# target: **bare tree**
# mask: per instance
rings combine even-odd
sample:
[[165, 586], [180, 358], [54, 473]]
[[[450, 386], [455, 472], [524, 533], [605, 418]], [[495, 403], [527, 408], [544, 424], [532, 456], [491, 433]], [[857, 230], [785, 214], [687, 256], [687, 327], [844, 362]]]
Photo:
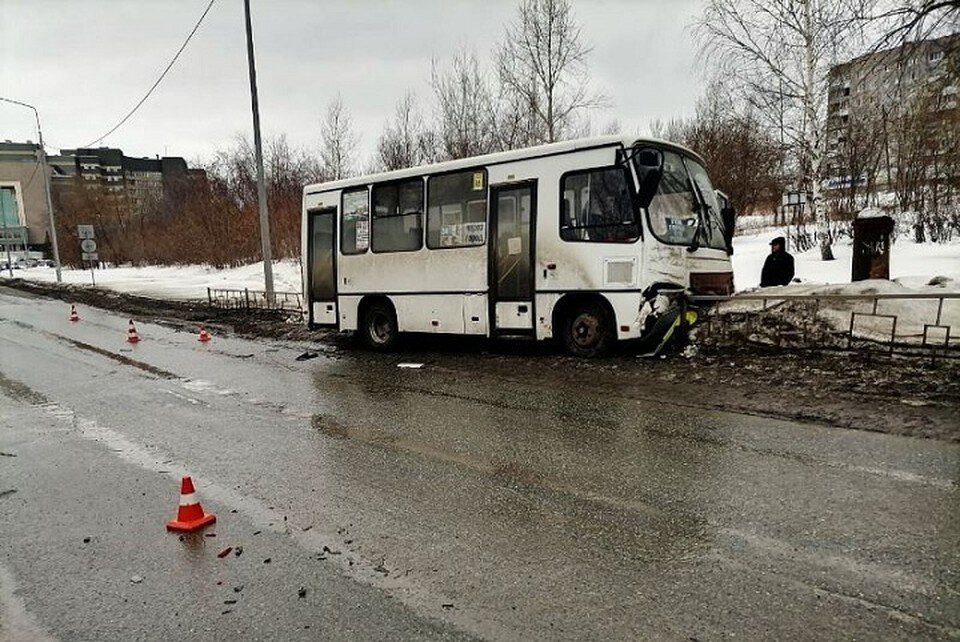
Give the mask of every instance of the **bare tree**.
[[436, 62], [433, 63], [431, 82], [437, 107], [437, 129], [443, 156], [449, 159], [463, 158], [499, 150], [499, 142], [497, 134], [495, 90], [475, 54], [463, 49], [455, 54], [448, 69], [439, 69]]
[[847, 217], [855, 216], [858, 211], [867, 205], [871, 194], [875, 192], [878, 176], [883, 161], [885, 115], [882, 106], [867, 97], [859, 99], [849, 113], [838, 119], [834, 119], [835, 123], [826, 133], [831, 139], [832, 154], [826, 160], [826, 175], [836, 181], [836, 191], [830, 200], [836, 212]]
[[942, 73], [910, 91], [901, 86], [899, 100], [886, 119], [887, 131], [884, 141], [888, 149], [888, 174], [892, 179], [891, 185], [900, 209], [914, 214], [914, 237], [917, 242], [927, 241], [942, 242], [950, 240], [954, 232], [960, 233], [960, 107], [955, 90], [960, 83], [960, 58], [955, 54], [946, 59], [947, 64]]
[[869, 8], [863, 17], [864, 21], [879, 28], [879, 34], [872, 48], [877, 51], [893, 46], [899, 46], [910, 41], [919, 41], [944, 33], [955, 33], [960, 30], [960, 4], [955, 0], [880, 0]]
[[605, 105], [606, 99], [590, 89], [587, 61], [592, 48], [584, 43], [580, 28], [574, 20], [568, 0], [521, 0], [516, 21], [506, 26], [503, 41], [496, 53], [498, 75], [506, 97], [508, 129], [521, 132], [517, 139], [533, 138], [543, 142], [553, 142], [565, 138], [583, 110]]
[[379, 169], [386, 171], [411, 167], [436, 160], [438, 147], [437, 135], [425, 128], [423, 119], [417, 107], [415, 95], [408, 91], [397, 103], [393, 122], [386, 123], [383, 131], [378, 139], [376, 165]]
[[336, 98], [329, 103], [321, 127], [321, 172], [324, 180], [338, 180], [352, 176], [355, 171], [355, 155], [359, 138], [353, 131], [350, 113], [343, 103], [342, 97], [338, 94]]
[[601, 134], [611, 134], [609, 135], [619, 134], [623, 132], [623, 127], [621, 121], [617, 118], [613, 118], [606, 123], [601, 129]]
[[[299, 252], [302, 189], [304, 184], [316, 182], [322, 179], [322, 172], [315, 156], [304, 149], [291, 146], [284, 134], [265, 141], [264, 148], [264, 162], [272, 235], [273, 250], [277, 257], [294, 256]], [[233, 147], [218, 151], [213, 162], [206, 169], [208, 174], [223, 186], [224, 191], [243, 213], [255, 216], [257, 206], [255, 161], [252, 146], [246, 137], [238, 135]]]
[[749, 215], [763, 207], [776, 208], [782, 188], [781, 163], [782, 150], [778, 140], [759, 121], [751, 108], [738, 112], [735, 103], [727, 97], [721, 87], [713, 84], [698, 101], [695, 116], [688, 119], [674, 119], [664, 122], [658, 120], [651, 123], [650, 129], [653, 136], [681, 143], [695, 150], [705, 158], [711, 178], [716, 188], [724, 192], [742, 215]]
[[829, 67], [840, 57], [841, 47], [852, 49], [863, 41], [861, 16], [866, 15], [874, 0], [707, 0], [705, 11], [697, 26], [701, 41], [701, 56], [720, 62], [730, 78], [740, 83], [744, 99], [755, 108], [757, 114], [770, 120], [769, 125], [780, 129], [795, 154], [795, 169], [799, 185], [809, 194], [808, 209], [818, 228], [822, 260], [833, 260], [832, 237], [828, 212], [821, 204], [821, 181], [823, 173], [825, 115]]

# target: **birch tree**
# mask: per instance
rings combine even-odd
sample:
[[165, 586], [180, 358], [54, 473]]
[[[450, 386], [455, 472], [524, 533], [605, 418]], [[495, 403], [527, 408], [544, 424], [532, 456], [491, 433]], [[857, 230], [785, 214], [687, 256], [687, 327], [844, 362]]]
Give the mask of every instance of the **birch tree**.
[[495, 91], [490, 79], [474, 53], [462, 49], [454, 55], [449, 67], [440, 69], [434, 61], [431, 77], [431, 81], [437, 108], [437, 132], [442, 149], [442, 155], [449, 159], [463, 158], [497, 151], [501, 147], [497, 132]]
[[388, 171], [416, 166], [436, 160], [438, 144], [436, 134], [425, 127], [422, 115], [419, 111], [415, 95], [408, 91], [397, 103], [393, 121], [387, 122], [378, 140], [376, 157], [374, 165], [384, 171]]
[[724, 75], [740, 85], [742, 96], [770, 126], [780, 128], [793, 153], [798, 186], [808, 193], [808, 211], [818, 228], [821, 259], [833, 260], [831, 227], [827, 210], [821, 202], [825, 135], [825, 110], [828, 92], [828, 71], [844, 50], [851, 50], [863, 41], [863, 25], [860, 18], [867, 13], [872, 0], [707, 0], [704, 13], [696, 27], [701, 40], [701, 56], [719, 64]]
[[352, 121], [349, 111], [343, 104], [342, 97], [338, 94], [336, 98], [329, 103], [321, 127], [321, 170], [324, 181], [337, 180], [349, 177], [354, 174], [356, 166], [355, 154], [359, 140], [352, 127]]
[[584, 42], [580, 27], [574, 20], [568, 0], [521, 0], [516, 20], [505, 27], [504, 38], [495, 55], [499, 79], [509, 106], [507, 124], [524, 134], [516, 138], [533, 138], [537, 142], [553, 142], [565, 138], [584, 110], [605, 105], [607, 99], [590, 88], [587, 61], [592, 48]]

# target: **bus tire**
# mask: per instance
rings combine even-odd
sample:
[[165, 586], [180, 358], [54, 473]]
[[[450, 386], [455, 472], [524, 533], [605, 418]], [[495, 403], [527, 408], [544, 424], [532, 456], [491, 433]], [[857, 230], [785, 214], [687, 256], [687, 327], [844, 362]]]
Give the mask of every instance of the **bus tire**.
[[376, 301], [365, 307], [363, 312], [360, 329], [362, 343], [371, 350], [385, 352], [394, 348], [398, 340], [399, 332], [395, 311], [389, 303]]
[[607, 313], [602, 305], [591, 303], [572, 308], [565, 316], [563, 332], [564, 344], [568, 353], [574, 356], [590, 358], [601, 356], [608, 351], [614, 339]]

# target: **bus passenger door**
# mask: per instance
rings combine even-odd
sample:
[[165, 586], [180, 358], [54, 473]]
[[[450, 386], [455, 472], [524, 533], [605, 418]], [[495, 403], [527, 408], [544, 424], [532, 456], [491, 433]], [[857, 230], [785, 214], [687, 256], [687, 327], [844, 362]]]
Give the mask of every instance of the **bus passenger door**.
[[491, 327], [494, 334], [528, 334], [534, 331], [533, 289], [534, 279], [534, 249], [536, 201], [536, 182], [491, 187], [491, 198], [490, 287], [490, 310], [492, 318]]
[[308, 211], [309, 239], [308, 254], [309, 278], [310, 318], [312, 323], [320, 325], [337, 325], [338, 319], [336, 289], [336, 225], [337, 207], [326, 208]]

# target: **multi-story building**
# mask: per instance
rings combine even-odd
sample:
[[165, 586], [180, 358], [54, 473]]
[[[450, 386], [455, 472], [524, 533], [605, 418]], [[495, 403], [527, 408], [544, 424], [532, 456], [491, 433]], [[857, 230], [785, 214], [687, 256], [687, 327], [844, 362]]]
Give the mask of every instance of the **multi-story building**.
[[960, 33], [945, 37], [909, 43], [894, 48], [867, 54], [831, 68], [829, 76], [824, 174], [827, 189], [836, 189], [869, 185], [883, 190], [894, 182], [905, 159], [898, 158], [903, 132], [917, 116], [923, 116], [931, 142], [927, 161], [935, 162], [938, 140], [957, 134], [958, 84], [957, 80], [960, 69]]
[[19, 243], [23, 240], [30, 246], [39, 246], [47, 243], [48, 217], [47, 203], [39, 154], [39, 145], [30, 141], [23, 143], [5, 141], [0, 143], [0, 230], [0, 234], [6, 239], [15, 240]]
[[175, 157], [138, 158], [125, 156], [119, 148], [100, 148], [61, 149], [61, 157], [74, 159], [72, 175], [85, 185], [105, 188], [108, 193], [126, 198], [133, 209], [139, 209], [151, 198], [162, 199], [192, 174], [183, 158]]
[[[188, 169], [186, 161], [179, 157], [138, 158], [125, 156], [120, 148], [96, 148], [62, 149], [60, 155], [47, 155], [47, 165], [54, 193], [67, 190], [78, 184], [101, 189], [125, 203], [124, 210], [143, 212], [149, 202], [157, 205], [152, 211], [167, 212], [170, 208], [170, 195], [186, 181], [203, 171]], [[40, 249], [48, 243], [49, 219], [38, 143], [0, 141], [0, 229], [7, 228], [8, 237], [16, 227], [18, 235], [25, 235], [27, 243], [32, 249]]]

